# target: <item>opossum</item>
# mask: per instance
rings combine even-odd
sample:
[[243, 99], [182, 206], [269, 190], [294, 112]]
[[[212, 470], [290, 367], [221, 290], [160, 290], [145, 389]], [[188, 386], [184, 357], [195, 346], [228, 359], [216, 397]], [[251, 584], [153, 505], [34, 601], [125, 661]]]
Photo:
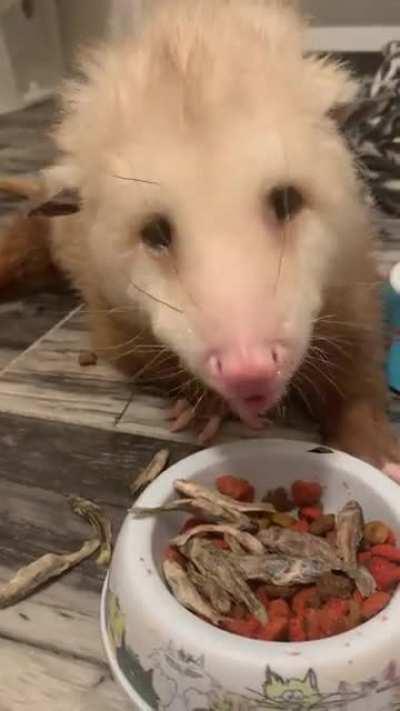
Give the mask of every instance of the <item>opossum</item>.
[[340, 115], [357, 94], [357, 83], [347, 69], [333, 61], [306, 53], [305, 24], [290, 2], [269, 0], [161, 0], [141, 32], [88, 53], [81, 61], [82, 76], [64, 91], [64, 113], [54, 135], [61, 157], [55, 169], [36, 184], [36, 198], [49, 199], [62, 187], [76, 188], [80, 202], [78, 213], [46, 222], [52, 260], [69, 276], [88, 306], [94, 348], [131, 376], [147, 376], [152, 383], [164, 386], [177, 403], [171, 412], [173, 429], [181, 429], [206, 416], [202, 441], [215, 434], [223, 417], [232, 412], [251, 427], [259, 427], [261, 416], [287, 397], [300, 398], [319, 423], [326, 442], [381, 467], [400, 462], [398, 445], [386, 418], [386, 389], [383, 374], [383, 343], [377, 275], [372, 255], [375, 236], [374, 217], [364, 199], [361, 178], [340, 128]]

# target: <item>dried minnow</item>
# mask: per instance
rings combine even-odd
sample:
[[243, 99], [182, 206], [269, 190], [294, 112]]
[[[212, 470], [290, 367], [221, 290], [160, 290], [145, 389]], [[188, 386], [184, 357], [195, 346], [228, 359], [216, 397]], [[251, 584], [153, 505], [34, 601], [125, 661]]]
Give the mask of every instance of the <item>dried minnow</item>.
[[266, 610], [246, 582], [239, 570], [224, 552], [218, 549], [211, 543], [199, 538], [194, 538], [187, 543], [184, 550], [184, 554], [190, 560], [200, 573], [214, 580], [237, 602], [243, 603], [252, 615], [253, 615], [263, 624], [267, 623], [268, 618]]
[[78, 551], [68, 554], [47, 554], [18, 571], [14, 577], [7, 583], [0, 587], [0, 608], [3, 609], [17, 603], [25, 599], [45, 583], [59, 576], [66, 571], [71, 569], [87, 558], [91, 557], [101, 547], [101, 541], [98, 539], [87, 540]]
[[231, 598], [221, 586], [214, 580], [196, 570], [193, 564], [189, 563], [187, 570], [190, 579], [203, 596], [205, 596], [210, 602], [212, 607], [220, 614], [226, 616], [229, 612], [231, 608]]
[[258, 533], [257, 538], [268, 548], [289, 556], [302, 558], [319, 560], [324, 563], [330, 566], [331, 570], [342, 568], [342, 564], [334, 550], [327, 541], [314, 535], [273, 526]]
[[225, 533], [224, 536], [224, 540], [225, 542], [228, 546], [231, 551], [232, 552], [240, 555], [245, 553], [244, 549], [243, 548], [239, 543], [237, 538], [229, 534]]
[[363, 597], [366, 598], [370, 597], [377, 589], [375, 580], [371, 573], [370, 573], [368, 569], [362, 566], [355, 568], [348, 568], [347, 566], [343, 569], [349, 577], [354, 580], [354, 582], [358, 590]]
[[245, 530], [252, 530], [254, 526], [253, 522], [246, 516], [233, 509], [223, 508], [218, 504], [210, 500], [199, 498], [194, 499], [190, 498], [180, 498], [167, 503], [162, 506], [153, 508], [133, 506], [128, 512], [137, 517], [145, 517], [156, 514], [166, 512], [183, 511], [191, 513], [205, 519], [205, 521], [218, 522], [224, 521]]
[[184, 569], [178, 562], [166, 559], [163, 564], [163, 570], [165, 578], [175, 597], [183, 606], [195, 613], [211, 621], [213, 624], [218, 625], [220, 620], [219, 616], [207, 601], [202, 597]]
[[222, 494], [217, 491], [208, 488], [194, 481], [180, 480], [176, 480], [174, 484], [176, 491], [184, 495], [195, 499], [200, 498], [209, 500], [219, 505], [224, 508], [233, 509], [241, 513], [247, 514], [254, 513], [274, 513], [275, 509], [272, 504], [265, 502], [258, 502], [250, 503], [238, 501]]
[[129, 485], [130, 492], [133, 496], [137, 496], [164, 471], [170, 457], [170, 453], [168, 449], [162, 449], [157, 452], [145, 468]]
[[277, 555], [273, 554], [269, 555], [264, 555], [260, 556], [250, 555], [232, 556], [231, 561], [239, 570], [246, 580], [257, 580], [279, 586], [292, 586], [300, 584], [310, 584], [315, 582], [325, 573], [331, 570], [330, 565], [325, 561], [321, 559], [315, 559], [297, 558], [284, 555]]
[[71, 497], [70, 502], [72, 510], [78, 515], [87, 520], [92, 526], [97, 533], [97, 536], [101, 543], [100, 553], [97, 559], [97, 564], [107, 567], [110, 563], [112, 552], [112, 533], [111, 522], [98, 505], [91, 501], [78, 497]]
[[359, 546], [363, 537], [364, 526], [363, 513], [359, 503], [355, 501], [349, 501], [341, 510], [337, 515], [336, 528], [337, 533], [336, 544], [337, 550], [340, 557], [346, 565], [356, 569], [357, 566], [357, 554]]
[[144, 517], [151, 516], [159, 513], [180, 511], [185, 512], [192, 512], [193, 508], [193, 500], [188, 498], [176, 499], [157, 507], [146, 507], [132, 506], [129, 510], [130, 513], [139, 518]]
[[184, 547], [189, 540], [193, 537], [204, 533], [223, 534], [227, 534], [233, 538], [244, 548], [248, 551], [255, 554], [263, 554], [264, 550], [264, 547], [260, 541], [254, 536], [246, 532], [240, 530], [232, 526], [222, 525], [216, 525], [200, 524], [179, 535], [172, 540], [171, 544], [180, 547]]

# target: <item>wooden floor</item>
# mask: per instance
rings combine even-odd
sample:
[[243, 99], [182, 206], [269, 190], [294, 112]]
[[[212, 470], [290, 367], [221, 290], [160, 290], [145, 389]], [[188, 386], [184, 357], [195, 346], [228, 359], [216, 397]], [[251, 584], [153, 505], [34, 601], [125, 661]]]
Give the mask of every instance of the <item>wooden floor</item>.
[[[191, 433], [171, 438], [165, 425], [163, 401], [132, 391], [131, 385], [102, 363], [85, 370], [78, 365], [78, 354], [87, 342], [84, 313], [69, 294], [48, 293], [10, 303], [0, 303], [0, 577], [5, 582], [20, 566], [49, 551], [68, 551], [78, 547], [89, 530], [70, 511], [67, 498], [74, 493], [100, 503], [111, 516], [116, 535], [129, 503], [127, 483], [168, 439], [174, 461], [196, 449]], [[128, 711], [128, 703], [110, 677], [99, 637], [99, 602], [104, 573], [91, 560], [26, 601], [0, 614], [0, 711], [115, 711]], [[0, 117], [0, 172], [32, 171], [51, 161], [54, 152], [45, 137], [45, 130], [54, 116], [54, 106], [48, 103], [9, 117]], [[395, 240], [387, 244], [385, 251], [386, 265], [399, 257]], [[233, 425], [224, 432], [223, 439], [249, 435], [245, 430]], [[303, 438], [315, 436], [298, 427], [290, 430], [290, 436]], [[0, 212], [7, 212], [11, 205], [2, 203]], [[273, 430], [261, 434], [265, 436], [278, 433]], [[399, 225], [392, 225], [396, 237]]]

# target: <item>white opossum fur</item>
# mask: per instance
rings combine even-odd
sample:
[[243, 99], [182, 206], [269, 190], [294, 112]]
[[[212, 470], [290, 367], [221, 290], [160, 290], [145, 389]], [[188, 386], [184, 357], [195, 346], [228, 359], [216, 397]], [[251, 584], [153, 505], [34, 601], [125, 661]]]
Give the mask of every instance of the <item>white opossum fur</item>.
[[[386, 393], [381, 369], [382, 345], [376, 278], [372, 257], [373, 221], [363, 201], [356, 168], [335, 120], [335, 112], [354, 98], [358, 87], [347, 71], [333, 61], [305, 55], [304, 24], [290, 3], [268, 0], [161, 0], [140, 35], [90, 52], [82, 61], [83, 80], [70, 84], [64, 95], [64, 115], [55, 135], [67, 172], [82, 196], [82, 212], [52, 222], [51, 248], [55, 260], [79, 287], [90, 309], [94, 345], [131, 374], [147, 365], [151, 374], [183, 385], [190, 374], [225, 401], [247, 422], [256, 426], [261, 409], [274, 406], [292, 382], [320, 422], [327, 441], [382, 466], [387, 461], [398, 462], [398, 449], [385, 418]], [[184, 371], [169, 380], [157, 355], [157, 343], [167, 347]]]

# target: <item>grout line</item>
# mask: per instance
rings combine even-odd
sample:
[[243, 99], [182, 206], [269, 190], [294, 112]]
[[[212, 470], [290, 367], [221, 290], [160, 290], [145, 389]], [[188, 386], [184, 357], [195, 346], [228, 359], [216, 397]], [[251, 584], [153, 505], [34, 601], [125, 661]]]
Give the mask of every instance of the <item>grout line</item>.
[[5, 366], [0, 372], [0, 378], [10, 370], [17, 363], [24, 357], [37, 347], [42, 341], [59, 328], [70, 319], [78, 313], [82, 308], [82, 304], [71, 311], [64, 317], [32, 343], [26, 349], [22, 351]]

